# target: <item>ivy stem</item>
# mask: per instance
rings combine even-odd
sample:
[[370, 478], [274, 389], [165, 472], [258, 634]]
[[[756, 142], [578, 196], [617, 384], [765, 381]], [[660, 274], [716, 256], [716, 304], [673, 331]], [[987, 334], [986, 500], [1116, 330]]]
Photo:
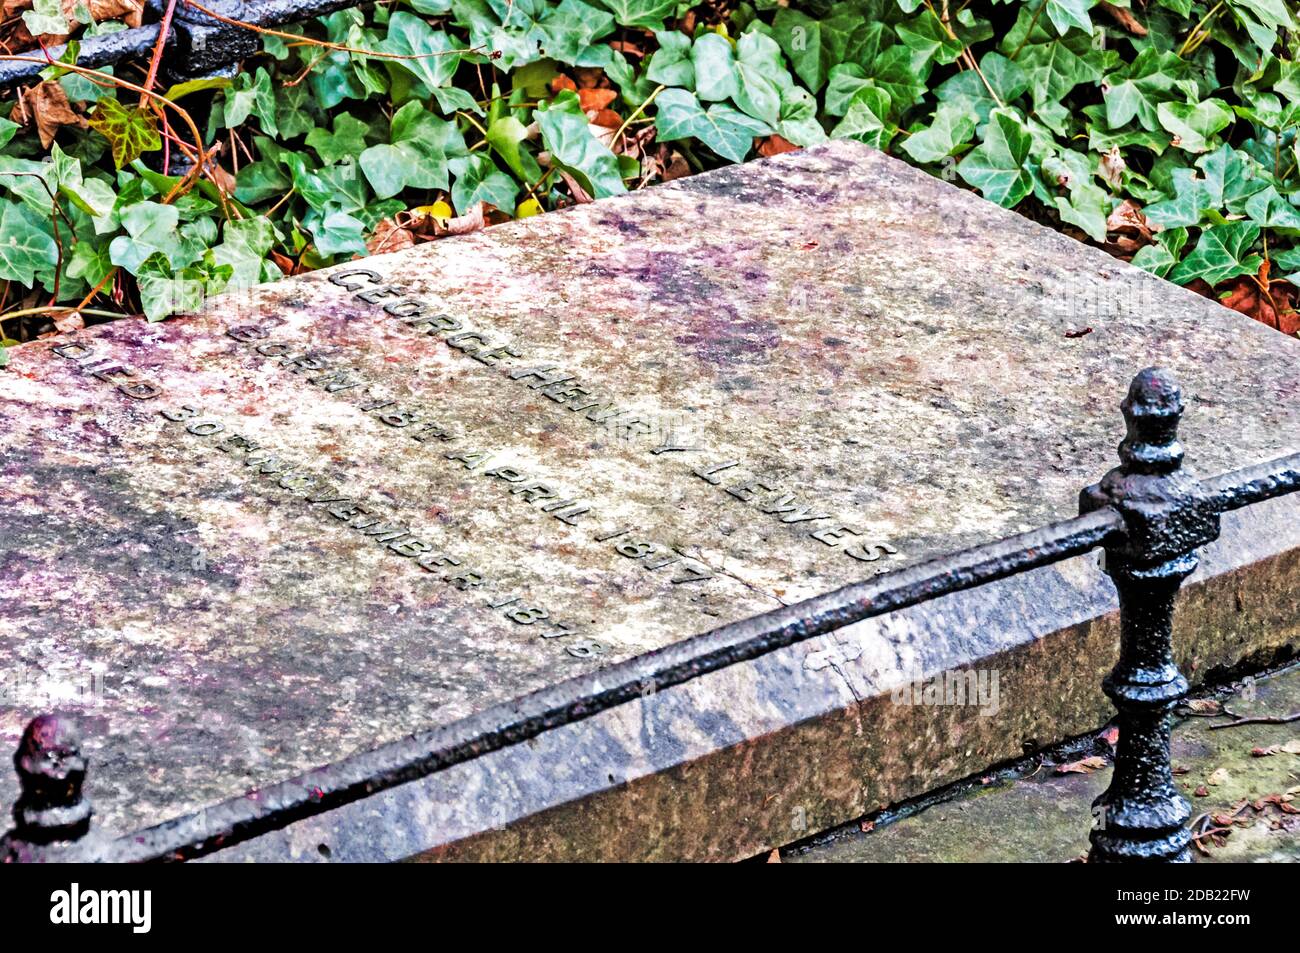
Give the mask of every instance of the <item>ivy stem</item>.
[[1197, 49], [1208, 35], [1209, 31], [1206, 27], [1209, 21], [1220, 13], [1224, 5], [1224, 0], [1219, 0], [1192, 29], [1186, 38], [1178, 53], [1180, 58]]
[[75, 308], [66, 306], [51, 306], [28, 308], [0, 314], [0, 321], [6, 321], [11, 319], [35, 315], [54, 314], [60, 314], [74, 311], [81, 314], [101, 317], [118, 318], [126, 317], [120, 312], [112, 312], [104, 310]]
[[663, 83], [651, 92], [644, 102], [625, 119], [615, 132], [611, 142], [618, 142], [620, 138], [631, 123], [634, 120], [641, 114], [666, 87]]
[[160, 32], [151, 57], [148, 71], [140, 97], [139, 105], [141, 109], [145, 107], [156, 80], [163, 52], [170, 33], [176, 0], [168, 0], [160, 25]]

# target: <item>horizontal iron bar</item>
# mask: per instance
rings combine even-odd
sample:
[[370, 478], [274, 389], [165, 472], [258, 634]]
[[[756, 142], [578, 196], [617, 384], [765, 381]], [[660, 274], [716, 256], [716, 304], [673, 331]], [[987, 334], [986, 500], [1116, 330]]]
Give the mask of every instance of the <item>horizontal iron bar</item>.
[[[146, 56], [155, 47], [161, 26], [156, 23], [89, 38], [81, 42], [76, 64], [95, 69], [126, 59]], [[0, 55], [0, 89], [36, 80], [41, 72], [52, 64], [45, 59], [57, 60], [66, 52], [67, 44], [47, 47], [45, 51], [38, 49], [14, 55]]]
[[1221, 512], [1240, 508], [1294, 492], [1300, 491], [1300, 452], [1202, 482], [1203, 490], [1210, 495], [1214, 506]]
[[575, 723], [644, 695], [652, 687], [661, 690], [841, 628], [854, 623], [1085, 553], [1124, 534], [1124, 521], [1116, 509], [1105, 509], [890, 573], [716, 629], [495, 706], [451, 724], [376, 748], [283, 782], [106, 843], [77, 845], [73, 859], [130, 862], [193, 859], [289, 824], [537, 736], [550, 729]]
[[[90, 68], [98, 68], [128, 59], [148, 57], [156, 45], [160, 30], [159, 22], [81, 40], [76, 64]], [[330, 14], [339, 10], [362, 5], [358, 0], [254, 0], [249, 6], [246, 22], [256, 26], [277, 27]], [[0, 89], [35, 81], [41, 72], [51, 64], [45, 61], [46, 53], [38, 49], [8, 56], [0, 55]], [[57, 60], [66, 52], [67, 44], [46, 47], [50, 59]]]

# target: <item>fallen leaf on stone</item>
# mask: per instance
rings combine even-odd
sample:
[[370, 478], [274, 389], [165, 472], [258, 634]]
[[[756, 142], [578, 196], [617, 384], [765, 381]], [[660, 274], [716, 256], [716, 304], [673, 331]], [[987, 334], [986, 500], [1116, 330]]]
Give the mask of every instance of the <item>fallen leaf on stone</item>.
[[1271, 804], [1277, 807], [1286, 814], [1300, 814], [1300, 808], [1298, 808], [1288, 800], [1281, 794], [1275, 793], [1270, 794], [1258, 799], [1254, 802], [1253, 806], [1256, 811], [1263, 811], [1266, 806]]
[[1191, 768], [1185, 765], [1176, 764], [1172, 766], [1171, 772], [1175, 775], [1184, 775], [1190, 773]]
[[865, 833], [869, 833], [873, 831], [875, 826], [874, 821], [865, 821], [861, 823], [860, 828], [861, 832]]
[[1256, 758], [1269, 756], [1277, 754], [1281, 749], [1281, 745], [1273, 745], [1266, 748], [1257, 746], [1252, 748], [1250, 752], [1251, 756]]
[[79, 312], [74, 311], [56, 315], [53, 319], [54, 326], [62, 333], [71, 333], [85, 329], [84, 320]]
[[1108, 746], [1113, 749], [1117, 746], [1119, 735], [1119, 728], [1116, 724], [1102, 732], [1101, 736], [1102, 740], [1106, 742]]
[[559, 172], [560, 176], [569, 187], [571, 193], [576, 203], [581, 204], [586, 204], [593, 201], [593, 197], [584, 189], [582, 185], [566, 172], [562, 168]]
[[1153, 229], [1139, 207], [1132, 200], [1124, 200], [1107, 217], [1106, 228], [1108, 233], [1129, 235], [1140, 239], [1147, 244], [1153, 240]]
[[481, 230], [486, 226], [486, 202], [479, 201], [464, 215], [444, 220], [445, 224], [439, 228], [435, 221], [435, 235], [460, 235], [467, 234]]
[[1054, 768], [1055, 774], [1080, 773], [1088, 773], [1108, 766], [1105, 758], [1098, 756], [1091, 756], [1075, 762], [1059, 765]]
[[1218, 768], [1210, 774], [1206, 781], [1206, 783], [1212, 786], [1218, 786], [1230, 780], [1232, 775], [1224, 768]]
[[773, 134], [761, 140], [757, 150], [760, 156], [769, 157], [800, 150], [799, 147], [777, 134]]
[[373, 234], [366, 244], [367, 250], [372, 254], [379, 254], [396, 251], [411, 247], [415, 244], [415, 239], [410, 229], [397, 223], [394, 219], [385, 219], [377, 223]]
[[1192, 699], [1185, 702], [1184, 707], [1190, 711], [1199, 714], [1219, 714], [1222, 710], [1222, 706], [1220, 702], [1210, 699]]
[[773, 849], [768, 856], [766, 863], [782, 863], [778, 849]]
[[1203, 785], [1197, 787], [1193, 793], [1197, 797], [1205, 797], [1209, 795], [1209, 791], [1207, 787]]

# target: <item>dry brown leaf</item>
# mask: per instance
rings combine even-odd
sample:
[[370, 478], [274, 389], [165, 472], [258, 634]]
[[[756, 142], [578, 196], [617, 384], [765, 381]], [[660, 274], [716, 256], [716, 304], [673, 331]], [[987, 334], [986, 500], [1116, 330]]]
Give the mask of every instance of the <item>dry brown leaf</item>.
[[559, 173], [563, 180], [567, 184], [574, 199], [577, 204], [586, 204], [593, 201], [593, 197], [570, 175], [562, 169], [558, 169]]
[[630, 56], [641, 57], [645, 55], [643, 49], [636, 44], [629, 41], [614, 40], [609, 42], [609, 47], [614, 50], [618, 51]]
[[84, 320], [79, 312], [74, 311], [60, 314], [53, 317], [53, 322], [58, 331], [65, 334], [72, 333], [85, 329]]
[[800, 147], [793, 144], [778, 134], [773, 134], [761, 140], [758, 147], [758, 154], [763, 157], [769, 157], [799, 150]]
[[780, 853], [778, 849], [773, 849], [767, 857], [766, 863], [781, 863]]
[[415, 239], [410, 229], [401, 225], [391, 219], [384, 219], [377, 224], [371, 237], [366, 243], [367, 250], [372, 254], [380, 254], [402, 250], [415, 245]]
[[46, 149], [50, 148], [59, 129], [69, 125], [86, 129], [86, 120], [74, 111], [63, 87], [56, 81], [45, 81], [26, 91], [23, 99], [25, 116], [35, 124], [42, 146]]
[[600, 68], [592, 67], [575, 67], [573, 71], [576, 77], [577, 84], [580, 89], [592, 89], [602, 85], [605, 78], [605, 73]]
[[88, 7], [93, 19], [97, 22], [105, 20], [120, 19], [130, 27], [137, 27], [141, 25], [145, 5], [144, 0], [88, 0]]
[[600, 109], [602, 110], [588, 112], [589, 124], [599, 127], [616, 130], [622, 126], [622, 117], [610, 109]]
[[550, 86], [553, 93], [558, 93], [564, 90], [576, 91], [577, 87], [574, 81], [569, 77], [563, 74], [555, 76], [551, 81]]
[[1139, 22], [1131, 9], [1120, 7], [1105, 0], [1101, 0], [1099, 6], [1122, 28], [1131, 34], [1140, 37], [1145, 37], [1148, 33], [1148, 29]]
[[1055, 766], [1055, 774], [1082, 773], [1088, 773], [1106, 767], [1107, 763], [1105, 758], [1098, 756], [1091, 756], [1075, 762]]
[[1184, 703], [1186, 708], [1191, 711], [1200, 714], [1219, 714], [1222, 710], [1222, 706], [1219, 701], [1211, 699], [1191, 699]]
[[1122, 183], [1122, 173], [1127, 169], [1127, 165], [1118, 147], [1115, 146], [1101, 156], [1099, 163], [1099, 170], [1103, 178], [1114, 187], [1120, 187]]
[[[1133, 235], [1139, 237], [1148, 243], [1152, 240], [1153, 230], [1142, 211], [1133, 201], [1125, 199], [1108, 216], [1106, 224], [1107, 232]], [[1194, 702], [1188, 702], [1190, 708]]]
[[605, 109], [618, 98], [618, 92], [612, 89], [580, 88], [578, 92], [580, 107], [585, 112], [594, 110], [598, 112]]
[[462, 235], [478, 231], [486, 227], [486, 203], [480, 200], [467, 212], [463, 215], [444, 220], [434, 219], [434, 233], [439, 236]]

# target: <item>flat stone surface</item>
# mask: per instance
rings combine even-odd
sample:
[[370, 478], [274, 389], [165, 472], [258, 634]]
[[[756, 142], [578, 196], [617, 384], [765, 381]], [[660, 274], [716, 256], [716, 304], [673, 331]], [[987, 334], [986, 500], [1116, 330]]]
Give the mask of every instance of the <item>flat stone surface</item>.
[[[17, 349], [0, 380], [0, 651], [8, 660], [0, 732], [11, 746], [33, 713], [59, 706], [85, 711], [98, 824], [116, 832], [154, 823], [614, 661], [887, 570], [1075, 514], [1078, 490], [1110, 466], [1122, 428], [1115, 405], [1138, 368], [1163, 362], [1182, 376], [1190, 408], [1184, 435], [1192, 465], [1214, 473], [1300, 450], [1300, 344], [854, 143], [837, 143], [291, 280], [213, 302], [203, 315], [152, 325], [124, 321]], [[0, 798], [13, 799], [13, 779], [0, 772]]]
[[[988, 777], [987, 784], [972, 786], [892, 823], [874, 823], [869, 831], [845, 831], [823, 839], [819, 844], [788, 849], [781, 858], [788, 862], [1064, 862], [1087, 854], [1092, 801], [1109, 786], [1112, 769], [1058, 771], [1059, 767], [1078, 763], [1088, 752], [1081, 752], [1071, 761], [1044, 764], [1034, 770]], [[1233, 718], [1203, 715], [1176, 717], [1171, 747], [1177, 783], [1193, 807], [1192, 830], [1197, 834], [1228, 829], [1226, 836], [1198, 836], [1196, 852], [1198, 862], [1300, 862], [1300, 723], [1280, 724], [1258, 723], [1215, 729]], [[1220, 701], [1240, 717], [1280, 717], [1300, 710], [1300, 667], [1244, 683], [1230, 698], [1217, 693], [1206, 701]], [[1099, 737], [1094, 749], [1109, 761], [1110, 743]]]

